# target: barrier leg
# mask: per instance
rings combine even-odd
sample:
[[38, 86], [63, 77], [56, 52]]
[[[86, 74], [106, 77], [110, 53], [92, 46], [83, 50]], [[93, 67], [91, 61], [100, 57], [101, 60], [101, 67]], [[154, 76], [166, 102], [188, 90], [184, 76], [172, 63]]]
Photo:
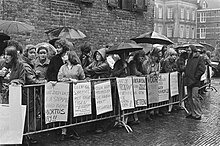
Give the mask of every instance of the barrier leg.
[[116, 126], [121, 127], [123, 126], [126, 130], [129, 134], [130, 133], [133, 132], [132, 128], [128, 125], [127, 124], [128, 116], [125, 117], [124, 115], [124, 111], [122, 111], [122, 116], [120, 116], [117, 120], [116, 118], [117, 122], [116, 120], [114, 127]]

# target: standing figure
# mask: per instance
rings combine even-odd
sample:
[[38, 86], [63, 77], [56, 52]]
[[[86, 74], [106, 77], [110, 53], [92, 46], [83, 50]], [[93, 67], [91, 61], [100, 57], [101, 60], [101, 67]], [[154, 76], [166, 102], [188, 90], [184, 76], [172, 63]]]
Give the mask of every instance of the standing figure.
[[198, 92], [200, 85], [200, 79], [203, 74], [205, 71], [205, 64], [204, 60], [200, 55], [198, 52], [198, 50], [195, 46], [191, 45], [190, 44], [189, 49], [191, 49], [191, 54], [190, 52], [189, 57], [186, 65], [185, 72], [184, 84], [187, 86], [188, 99], [189, 109], [189, 114], [185, 117], [187, 118], [191, 118], [196, 120], [200, 120], [202, 115], [201, 104], [200, 98]]

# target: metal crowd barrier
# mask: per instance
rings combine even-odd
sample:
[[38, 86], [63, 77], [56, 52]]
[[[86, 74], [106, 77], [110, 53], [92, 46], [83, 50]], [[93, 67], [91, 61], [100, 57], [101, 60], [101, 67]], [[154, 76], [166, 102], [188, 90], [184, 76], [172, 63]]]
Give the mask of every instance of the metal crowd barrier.
[[[73, 85], [74, 84], [70, 83], [69, 102], [68, 113], [68, 122], [57, 122], [45, 124], [44, 105], [45, 93], [45, 85], [43, 84], [26, 85], [22, 87], [22, 102], [27, 105], [25, 125], [24, 131], [24, 135], [29, 135], [44, 132], [50, 131], [63, 128], [95, 122], [113, 118], [117, 119], [119, 123], [122, 122], [124, 126], [127, 126], [126, 123], [123, 123], [123, 117], [136, 113], [142, 112], [162, 107], [180, 103], [180, 101], [183, 101], [183, 88], [184, 90], [182, 75], [179, 74], [178, 78], [179, 82], [179, 86], [178, 86], [180, 94], [176, 96], [170, 97], [169, 93], [169, 101], [160, 102], [158, 103], [149, 104], [145, 107], [139, 107], [132, 109], [122, 111], [120, 105], [117, 88], [116, 78], [100, 79], [91, 80], [92, 104], [92, 114], [78, 117], [73, 117], [73, 89]], [[94, 86], [95, 82], [105, 81], [103, 80], [110, 80], [113, 104], [113, 111], [96, 116], [95, 104], [94, 99], [95, 101], [94, 93], [95, 95]], [[130, 131], [125, 127], [128, 132]]]

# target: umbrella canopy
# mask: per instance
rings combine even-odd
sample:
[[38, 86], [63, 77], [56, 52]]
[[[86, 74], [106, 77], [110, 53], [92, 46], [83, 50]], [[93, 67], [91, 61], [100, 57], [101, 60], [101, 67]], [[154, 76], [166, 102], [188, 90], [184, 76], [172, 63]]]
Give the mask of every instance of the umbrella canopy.
[[184, 44], [176, 47], [175, 49], [179, 50], [183, 49], [181, 50], [184, 50], [190, 46], [191, 45], [193, 45], [197, 48], [203, 50], [204, 48], [204, 46], [198, 43], [191, 43], [187, 44]]
[[171, 40], [165, 36], [154, 31], [150, 32], [149, 32], [142, 34], [141, 35], [131, 39], [132, 40], [136, 42], [137, 43], [143, 43], [156, 44], [160, 44], [169, 45], [174, 43]]
[[215, 49], [211, 44], [200, 42], [199, 44], [203, 45], [207, 51], [214, 51]]
[[144, 48], [140, 46], [139, 45], [130, 43], [126, 43], [122, 42], [122, 43], [115, 47], [114, 46], [112, 50], [111, 48], [108, 52], [107, 50], [107, 54], [118, 54], [126, 52], [133, 52], [138, 50], [142, 50]]
[[50, 34], [55, 37], [70, 39], [81, 39], [86, 37], [86, 35], [79, 30], [69, 27], [59, 27], [52, 29], [45, 32], [46, 34]]
[[0, 30], [1, 30], [6, 33], [18, 33], [31, 31], [35, 29], [35, 27], [31, 25], [27, 24], [23, 22], [16, 21], [0, 20]]
[[9, 40], [10, 40], [10, 36], [7, 35], [7, 34], [0, 32], [0, 41]]

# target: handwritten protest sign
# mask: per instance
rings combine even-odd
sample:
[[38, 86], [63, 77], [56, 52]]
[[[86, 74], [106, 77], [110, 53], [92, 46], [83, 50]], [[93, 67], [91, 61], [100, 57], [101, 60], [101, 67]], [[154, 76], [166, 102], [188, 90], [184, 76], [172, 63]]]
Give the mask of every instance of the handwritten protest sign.
[[133, 84], [134, 92], [135, 106], [138, 107], [143, 106], [147, 106], [147, 101], [146, 86], [146, 82], [145, 77], [133, 77]]
[[69, 93], [69, 84], [67, 83], [58, 83], [55, 85], [50, 84], [52, 83], [49, 83], [45, 84], [45, 124], [58, 121], [62, 121], [67, 122], [68, 109]]
[[148, 103], [150, 104], [159, 102], [159, 98], [158, 87], [158, 75], [148, 75], [147, 78], [147, 83], [148, 87], [147, 85], [148, 89], [147, 87], [148, 91]]
[[91, 108], [91, 84], [90, 82], [86, 82], [84, 83], [79, 83], [75, 85], [74, 83], [73, 88], [73, 116], [75, 117], [80, 116], [87, 115], [92, 113]]
[[134, 104], [133, 91], [132, 82], [132, 78], [128, 77], [126, 78], [119, 78], [115, 79], [117, 80], [117, 85], [119, 97], [120, 102], [121, 106], [121, 108], [122, 110], [134, 108]]
[[171, 73], [170, 74], [170, 89], [171, 97], [175, 95], [178, 95], [179, 94], [178, 85], [178, 72], [173, 72]]
[[159, 74], [158, 79], [158, 88], [159, 98], [159, 102], [161, 102], [169, 100], [169, 73], [161, 73], [163, 74]]
[[99, 115], [113, 110], [112, 103], [111, 87], [110, 80], [106, 81], [102, 83], [97, 84], [94, 86], [95, 90], [95, 94], [96, 108], [96, 114]]
[[24, 125], [25, 120], [26, 106], [8, 106], [8, 107], [0, 105], [0, 141], [0, 145], [3, 144], [22, 144], [23, 135]]

